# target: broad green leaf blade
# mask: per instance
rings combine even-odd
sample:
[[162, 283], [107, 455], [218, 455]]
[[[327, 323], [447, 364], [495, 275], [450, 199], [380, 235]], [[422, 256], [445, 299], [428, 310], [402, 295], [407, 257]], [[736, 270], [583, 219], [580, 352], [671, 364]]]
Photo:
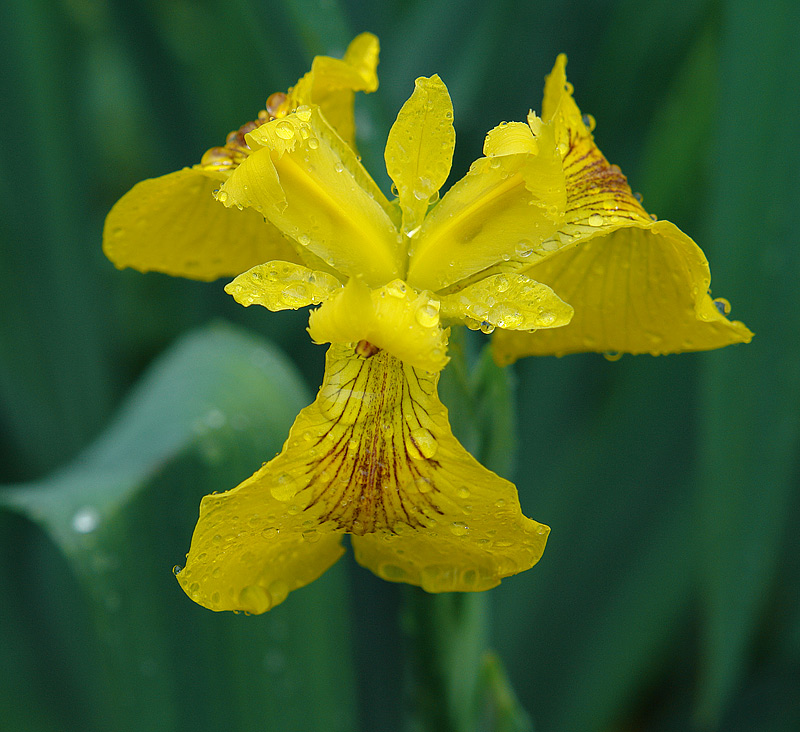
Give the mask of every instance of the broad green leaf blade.
[[[95, 661], [102, 670], [104, 689], [90, 704], [100, 717], [92, 720], [97, 729], [135, 730], [254, 729], [351, 729], [354, 721], [354, 699], [343, 576], [336, 568], [271, 613], [251, 618], [210, 612], [190, 602], [170, 572], [186, 552], [202, 494], [234, 486], [277, 452], [297, 411], [310, 400], [290, 363], [262, 340], [221, 324], [191, 333], [158, 360], [132, 394], [107, 432], [72, 465], [40, 483], [4, 489], [1, 503], [34, 521], [63, 553], [84, 594], [85, 612], [96, 636], [85, 638], [86, 649], [97, 648]], [[55, 611], [58, 599], [56, 586], [42, 587], [42, 602]]]
[[800, 97], [787, 91], [800, 87], [800, 51], [796, 42], [800, 6], [790, 0], [773, 4], [769, 11], [744, 0], [727, 1], [721, 37], [720, 79], [721, 101], [714, 144], [710, 258], [714, 264], [713, 294], [726, 297], [734, 304], [734, 316], [745, 321], [757, 335], [750, 345], [704, 356], [701, 522], [704, 547], [701, 578], [705, 613], [703, 640], [704, 668], [699, 692], [698, 717], [708, 725], [715, 725], [736, 694], [775, 574], [782, 541], [790, 529], [792, 492], [797, 486], [797, 458], [800, 441], [800, 253], [795, 218], [800, 192], [800, 149], [797, 144], [796, 121], [800, 115]]

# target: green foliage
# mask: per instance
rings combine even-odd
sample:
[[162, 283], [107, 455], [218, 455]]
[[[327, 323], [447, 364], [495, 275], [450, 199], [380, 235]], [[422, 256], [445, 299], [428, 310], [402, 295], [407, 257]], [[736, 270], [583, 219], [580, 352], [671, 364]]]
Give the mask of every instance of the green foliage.
[[461, 440], [500, 473], [516, 479], [526, 514], [553, 527], [548, 549], [535, 569], [505, 582], [456, 623], [450, 597], [433, 647], [454, 699], [468, 698], [458, 684], [477, 684], [492, 702], [469, 718], [486, 730], [526, 729], [524, 706], [539, 732], [796, 730], [800, 677], [800, 570], [797, 534], [800, 439], [800, 245], [794, 220], [800, 202], [798, 9], [794, 1], [594, 2], [327, 2], [9, 0], [0, 6], [5, 42], [0, 46], [6, 151], [0, 163], [0, 309], [0, 543], [0, 726], [20, 732], [213, 729], [394, 730], [402, 727], [412, 700], [435, 688], [410, 664], [421, 636], [411, 622], [405, 642], [397, 631], [402, 593], [344, 562], [264, 617], [214, 614], [190, 603], [168, 571], [187, 551], [201, 495], [233, 486], [278, 451], [294, 416], [320, 382], [323, 352], [306, 337], [304, 314], [244, 310], [222, 292], [222, 286], [114, 270], [99, 252], [103, 217], [115, 200], [139, 180], [190, 164], [305, 71], [312, 54], [340, 52], [354, 33], [370, 29], [382, 38], [381, 90], [358, 103], [359, 144], [365, 163], [383, 183], [382, 148], [391, 121], [419, 75], [440, 74], [452, 91], [458, 139], [453, 176], [463, 175], [490, 127], [540, 107], [542, 82], [558, 52], [567, 51], [578, 103], [597, 118], [596, 140], [654, 211], [692, 233], [710, 257], [714, 289], [757, 334], [752, 344], [709, 354], [670, 357], [526, 359], [510, 373], [498, 373], [469, 337], [459, 343], [473, 372], [451, 368], [441, 388]]

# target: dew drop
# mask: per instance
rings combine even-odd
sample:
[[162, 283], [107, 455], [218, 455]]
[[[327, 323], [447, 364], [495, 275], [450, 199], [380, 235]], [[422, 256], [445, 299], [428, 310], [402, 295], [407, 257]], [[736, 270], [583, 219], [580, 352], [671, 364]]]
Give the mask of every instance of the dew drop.
[[479, 327], [480, 331], [486, 334], [491, 334], [495, 329], [495, 325], [486, 320], [481, 322]]
[[174, 567], [173, 565], [172, 571], [175, 576], [177, 576], [182, 572], [183, 568], [183, 567], [179, 565], [175, 565]]
[[228, 195], [226, 191], [222, 190], [221, 190], [217, 193], [216, 198], [216, 200], [223, 204], [225, 204], [226, 203], [228, 199]]
[[311, 528], [301, 533], [302, 539], [310, 543], [315, 543], [320, 540], [321, 536], [319, 530]]
[[284, 502], [289, 500], [296, 494], [296, 487], [294, 481], [290, 475], [284, 472], [277, 476], [275, 484], [271, 487], [270, 492], [275, 499]]
[[244, 611], [254, 614], [260, 614], [269, 610], [273, 603], [270, 594], [262, 587], [258, 585], [249, 585], [242, 589], [239, 595], [239, 604]]
[[309, 235], [307, 234], [300, 234], [298, 237], [298, 241], [301, 245], [306, 246], [307, 246], [311, 243], [311, 239]]
[[593, 214], [588, 217], [587, 222], [589, 226], [595, 227], [599, 227], [603, 225], [603, 217], [598, 214]]
[[450, 526], [450, 530], [454, 535], [459, 536], [466, 536], [469, 532], [469, 528], [466, 524], [459, 522], [453, 522]]
[[405, 297], [407, 293], [407, 286], [402, 280], [396, 279], [389, 283], [384, 287], [384, 291], [389, 295], [401, 299]]
[[457, 489], [456, 493], [459, 498], [465, 499], [469, 497], [470, 493], [469, 489], [465, 486], [461, 486], [461, 487]]
[[289, 140], [293, 138], [295, 133], [292, 123], [286, 120], [277, 123], [275, 130], [278, 137], [285, 140]]
[[526, 239], [522, 239], [516, 244], [515, 251], [517, 256], [521, 258], [526, 258], [531, 256], [534, 250], [534, 247], [532, 242]]
[[319, 147], [319, 143], [318, 139], [314, 137], [310, 137], [307, 141], [307, 145], [311, 150], [315, 150]]
[[603, 357], [608, 361], [613, 362], [617, 361], [621, 359], [623, 354], [622, 352], [614, 351], [603, 352]]
[[439, 311], [440, 305], [439, 301], [434, 300], [430, 300], [416, 311], [416, 318], [418, 323], [424, 327], [432, 327], [438, 324], [439, 320]]
[[419, 460], [432, 458], [435, 454], [438, 448], [437, 440], [429, 430], [423, 427], [418, 427], [410, 432], [406, 439], [406, 447], [407, 451], [412, 458]]
[[75, 513], [72, 519], [72, 526], [73, 530], [80, 534], [88, 534], [92, 532], [98, 527], [100, 520], [100, 515], [96, 508], [92, 506], [84, 506]]
[[719, 313], [725, 316], [729, 315], [731, 311], [731, 303], [724, 298], [714, 298], [714, 303]]

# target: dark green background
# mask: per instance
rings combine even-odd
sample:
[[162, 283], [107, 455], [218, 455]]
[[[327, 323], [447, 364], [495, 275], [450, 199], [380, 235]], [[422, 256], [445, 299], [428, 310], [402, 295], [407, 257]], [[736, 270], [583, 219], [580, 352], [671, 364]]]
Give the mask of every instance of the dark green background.
[[607, 361], [596, 355], [525, 360], [516, 365], [519, 454], [514, 472], [525, 512], [553, 528], [541, 564], [492, 591], [492, 638], [519, 698], [541, 732], [726, 730], [732, 732], [796, 730], [800, 725], [800, 594], [798, 548], [800, 446], [800, 145], [800, 5], [794, 1], [638, 2], [340, 2], [6, 0], [0, 5], [3, 141], [0, 182], [0, 482], [0, 728], [17, 732], [61, 730], [401, 730], [414, 684], [406, 670], [400, 587], [381, 582], [348, 559], [268, 615], [256, 617], [211, 614], [187, 600], [169, 571], [185, 554], [201, 495], [231, 487], [278, 451], [294, 416], [319, 386], [323, 352], [304, 333], [306, 314], [243, 310], [222, 292], [222, 282], [205, 284], [116, 270], [100, 253], [102, 219], [115, 200], [139, 180], [189, 165], [305, 72], [314, 53], [339, 54], [357, 31], [373, 30], [382, 40], [379, 92], [359, 102], [358, 119], [363, 160], [383, 185], [382, 147], [390, 124], [418, 75], [440, 74], [453, 95], [458, 140], [453, 176], [462, 176], [491, 126], [540, 108], [543, 79], [558, 52], [566, 51], [579, 105], [597, 118], [596, 140], [653, 211], [691, 233], [712, 261], [713, 289], [756, 334], [753, 343], [713, 353]]

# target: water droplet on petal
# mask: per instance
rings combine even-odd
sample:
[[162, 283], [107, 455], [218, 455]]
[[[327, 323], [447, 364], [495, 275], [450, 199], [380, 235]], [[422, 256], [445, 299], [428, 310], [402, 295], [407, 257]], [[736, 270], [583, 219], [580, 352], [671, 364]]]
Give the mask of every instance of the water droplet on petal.
[[623, 354], [622, 352], [613, 351], [603, 352], [603, 357], [608, 361], [613, 362], [617, 361], [621, 359]]
[[603, 225], [603, 217], [598, 214], [593, 214], [588, 217], [587, 222], [589, 226], [595, 227], [599, 227]]
[[260, 614], [267, 611], [273, 604], [271, 595], [262, 587], [258, 585], [250, 585], [242, 589], [239, 595], [239, 604], [245, 612], [249, 612], [253, 614]]
[[436, 452], [438, 448], [437, 440], [429, 430], [423, 427], [418, 427], [410, 432], [405, 441], [407, 452], [413, 458], [418, 460], [431, 458]]
[[515, 251], [517, 256], [521, 258], [525, 258], [529, 257], [533, 253], [534, 249], [533, 243], [526, 239], [522, 239], [516, 244]]
[[311, 243], [311, 239], [309, 235], [307, 234], [300, 234], [298, 237], [298, 241], [301, 245], [306, 246], [307, 246]]
[[438, 324], [439, 320], [439, 311], [440, 305], [439, 301], [431, 300], [419, 308], [416, 313], [416, 318], [419, 324], [424, 327], [432, 327]]
[[283, 121], [277, 123], [275, 130], [277, 136], [285, 140], [289, 140], [293, 138], [295, 133], [292, 123], [286, 120], [281, 120]]
[[464, 536], [469, 533], [469, 528], [466, 524], [459, 522], [453, 522], [450, 526], [450, 530], [454, 535], [459, 536]]
[[319, 147], [319, 143], [318, 139], [314, 137], [310, 137], [307, 141], [307, 145], [311, 150], [315, 150]]
[[386, 293], [394, 297], [402, 299], [407, 295], [407, 286], [402, 280], [396, 279], [386, 285], [384, 289]]
[[724, 298], [717, 298], [713, 300], [717, 309], [722, 315], [726, 316], [730, 314], [731, 310], [731, 303]]

